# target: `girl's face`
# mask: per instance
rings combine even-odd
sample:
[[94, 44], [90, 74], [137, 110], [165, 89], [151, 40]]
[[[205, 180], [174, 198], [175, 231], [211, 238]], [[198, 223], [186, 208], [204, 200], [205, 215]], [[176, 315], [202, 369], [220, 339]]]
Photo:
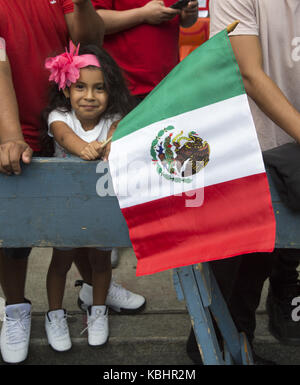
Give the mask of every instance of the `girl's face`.
[[76, 83], [72, 84], [70, 88], [64, 90], [65, 96], [70, 98], [71, 105], [76, 114], [77, 118], [82, 122], [94, 122], [97, 124], [103, 112], [106, 110], [108, 102], [108, 94], [104, 87], [104, 83], [103, 74], [101, 70], [97, 68], [82, 68], [80, 71], [80, 76]]

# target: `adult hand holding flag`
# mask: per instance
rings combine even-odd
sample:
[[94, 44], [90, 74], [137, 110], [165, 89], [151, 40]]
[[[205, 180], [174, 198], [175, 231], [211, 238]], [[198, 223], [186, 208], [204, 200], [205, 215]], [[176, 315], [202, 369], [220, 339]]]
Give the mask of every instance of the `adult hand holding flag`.
[[167, 269], [256, 252], [272, 252], [275, 242], [275, 222], [267, 178], [257, 137], [242, 79], [227, 35], [232, 25], [202, 45], [178, 65], [151, 93], [141, 104], [121, 121], [113, 137], [110, 159], [110, 166], [114, 186], [122, 212], [127, 222], [133, 247], [138, 260], [137, 275], [151, 274]]

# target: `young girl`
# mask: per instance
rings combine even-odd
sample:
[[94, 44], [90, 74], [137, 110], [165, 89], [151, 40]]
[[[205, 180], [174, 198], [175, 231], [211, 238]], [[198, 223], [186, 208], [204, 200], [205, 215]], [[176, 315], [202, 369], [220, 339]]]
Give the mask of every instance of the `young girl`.
[[[53, 58], [47, 59], [45, 66], [51, 73], [50, 80], [54, 81], [56, 85], [52, 92], [49, 105], [45, 112], [44, 118], [48, 123], [48, 135], [54, 139], [54, 154], [58, 157], [77, 156], [85, 160], [94, 160], [103, 157], [107, 161], [109, 149], [104, 150], [102, 143], [113, 134], [118, 121], [133, 108], [133, 101], [128, 91], [120, 71], [113, 59], [104, 51], [95, 46], [89, 46], [79, 49], [70, 42], [70, 51]], [[65, 351], [71, 348], [71, 342], [66, 317], [66, 312], [62, 307], [66, 276], [77, 253], [77, 249], [54, 249], [52, 258], [47, 277], [47, 288], [49, 308], [45, 318], [45, 324], [46, 332], [50, 346], [58, 351]], [[87, 309], [88, 331], [88, 344], [94, 346], [104, 345], [108, 338], [108, 311], [105, 303], [111, 279], [111, 248], [86, 248], [85, 253], [92, 267], [93, 305]], [[45, 131], [41, 139], [45, 146], [46, 133]]]

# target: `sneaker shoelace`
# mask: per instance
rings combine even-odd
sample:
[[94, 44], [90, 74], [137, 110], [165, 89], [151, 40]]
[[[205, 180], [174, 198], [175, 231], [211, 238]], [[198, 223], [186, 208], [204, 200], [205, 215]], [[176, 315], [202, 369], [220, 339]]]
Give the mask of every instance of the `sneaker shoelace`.
[[112, 297], [116, 298], [117, 299], [128, 299], [129, 295], [129, 291], [120, 285], [114, 282], [113, 281], [110, 287], [109, 292], [108, 294]]
[[10, 344], [18, 344], [26, 341], [27, 340], [28, 330], [30, 326], [31, 315], [27, 312], [21, 312], [19, 318], [13, 318], [6, 316], [6, 320], [7, 324], [6, 332], [7, 338]]
[[54, 316], [52, 320], [50, 320], [50, 326], [55, 336], [56, 337], [60, 337], [68, 333], [68, 330], [67, 319], [69, 316], [65, 314], [64, 317], [61, 318], [55, 317]]
[[82, 330], [80, 334], [81, 335], [86, 331], [89, 329], [91, 330], [94, 326], [101, 327], [102, 329], [105, 323], [105, 315], [100, 313], [97, 313], [94, 317], [90, 317], [87, 323], [87, 327]]

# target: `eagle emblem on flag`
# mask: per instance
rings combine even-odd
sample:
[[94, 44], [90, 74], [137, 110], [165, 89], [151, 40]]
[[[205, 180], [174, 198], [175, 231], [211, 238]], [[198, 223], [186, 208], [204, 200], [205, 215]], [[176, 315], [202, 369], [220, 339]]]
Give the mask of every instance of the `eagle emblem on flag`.
[[158, 174], [169, 180], [179, 183], [182, 182], [189, 183], [193, 182], [191, 176], [197, 173], [206, 166], [209, 161], [210, 149], [208, 142], [203, 140], [196, 131], [191, 131], [186, 134], [185, 135], [183, 130], [176, 130], [174, 126], [169, 126], [159, 131], [151, 146], [151, 154], [153, 163], [156, 165]]

